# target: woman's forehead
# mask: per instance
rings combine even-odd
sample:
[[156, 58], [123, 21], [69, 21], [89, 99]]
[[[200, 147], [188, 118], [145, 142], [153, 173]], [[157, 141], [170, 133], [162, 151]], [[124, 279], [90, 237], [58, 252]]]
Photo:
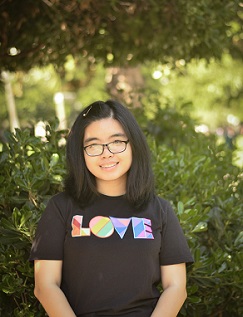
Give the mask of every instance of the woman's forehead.
[[87, 140], [96, 139], [96, 140], [100, 140], [105, 139], [105, 140], [110, 139], [116, 137], [126, 137], [126, 134], [121, 124], [116, 120], [112, 118], [106, 118], [95, 121], [94, 121], [87, 126], [85, 130], [84, 137], [84, 141], [87, 142]]

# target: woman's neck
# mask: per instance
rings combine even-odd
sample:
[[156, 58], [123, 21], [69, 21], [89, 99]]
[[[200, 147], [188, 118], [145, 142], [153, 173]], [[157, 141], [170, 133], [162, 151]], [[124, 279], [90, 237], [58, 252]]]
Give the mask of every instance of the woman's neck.
[[97, 188], [98, 192], [107, 196], [120, 196], [125, 194], [126, 192], [126, 183], [119, 180], [119, 182], [117, 181], [104, 181], [106, 182], [101, 181], [97, 181]]

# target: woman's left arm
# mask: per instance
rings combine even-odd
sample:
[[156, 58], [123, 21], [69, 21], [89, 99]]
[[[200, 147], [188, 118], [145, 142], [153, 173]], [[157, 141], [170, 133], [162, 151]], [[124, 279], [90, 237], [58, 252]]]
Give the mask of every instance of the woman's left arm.
[[163, 291], [151, 316], [152, 317], [176, 317], [182, 306], [187, 296], [186, 287], [186, 266], [184, 262], [180, 264], [170, 265], [165, 266], [161, 266], [161, 276]]

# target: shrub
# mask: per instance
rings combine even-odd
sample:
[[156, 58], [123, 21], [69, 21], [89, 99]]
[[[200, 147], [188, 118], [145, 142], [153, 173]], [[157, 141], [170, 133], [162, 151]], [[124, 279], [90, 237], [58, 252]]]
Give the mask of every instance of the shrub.
[[217, 145], [217, 138], [213, 135], [205, 135], [195, 132], [195, 123], [186, 112], [179, 112], [172, 108], [158, 109], [154, 119], [149, 122], [143, 119], [143, 114], [140, 113], [144, 129], [148, 134], [153, 155], [154, 167], [154, 172], [156, 176], [158, 194], [170, 200], [176, 211], [186, 235], [195, 259], [195, 264], [188, 268], [188, 299], [179, 315], [183, 316], [198, 317], [204, 316], [231, 317], [243, 316], [242, 296], [243, 292], [242, 280], [243, 276], [242, 264], [243, 260], [242, 248], [243, 244], [243, 219], [242, 215], [243, 205], [243, 171], [232, 164], [232, 152], [225, 144]]
[[165, 146], [159, 145], [154, 150], [157, 159], [154, 165], [154, 170], [157, 177], [157, 188], [159, 193], [169, 199], [174, 206], [186, 235], [195, 259], [195, 264], [188, 268], [188, 299], [180, 315], [193, 317], [208, 316], [228, 316], [232, 317], [241, 316], [243, 312], [241, 303], [242, 289], [242, 247], [243, 243], [242, 220], [242, 213], [243, 175], [236, 167], [232, 166], [224, 152], [217, 148], [206, 149], [203, 155], [185, 148], [181, 148], [176, 155], [172, 150]]
[[[157, 135], [147, 135], [152, 150], [153, 158], [153, 166], [156, 177], [157, 192], [164, 197], [172, 202], [177, 213], [195, 258], [195, 264], [188, 268], [188, 298], [180, 313], [180, 316], [200, 317], [204, 316], [231, 317], [242, 316], [243, 312], [241, 303], [242, 287], [242, 250], [243, 241], [242, 222], [242, 214], [243, 175], [238, 168], [232, 165], [230, 152], [222, 146], [217, 146], [214, 137], [196, 134], [189, 124], [184, 130], [182, 139], [179, 128], [174, 136], [173, 142], [163, 134], [163, 139]], [[29, 252], [35, 231], [36, 225], [50, 196], [62, 189], [62, 181], [65, 174], [65, 148], [59, 142], [66, 136], [64, 131], [55, 131], [54, 126], [47, 126], [47, 140], [43, 141], [33, 136], [30, 130], [17, 130], [15, 135], [10, 133], [6, 135], [7, 143], [3, 145], [0, 155], [0, 212], [1, 216], [0, 227], [0, 299], [1, 305], [0, 314], [5, 317], [11, 316], [37, 317], [46, 316], [43, 310], [33, 295], [33, 266], [28, 261]], [[189, 120], [186, 116], [182, 117], [178, 115], [174, 117], [177, 122]], [[151, 122], [159, 125], [163, 130], [163, 115], [160, 122]]]
[[16, 134], [7, 133], [6, 136], [7, 143], [3, 144], [2, 151], [0, 157], [0, 215], [1, 219], [0, 224], [0, 302], [3, 303], [0, 307], [0, 315], [5, 317], [12, 316], [34, 317], [44, 316], [43, 311], [33, 294], [34, 281], [33, 280], [33, 266], [28, 260], [31, 244], [34, 236], [36, 225], [45, 207], [47, 200], [55, 193], [61, 189], [62, 180], [65, 174], [64, 163], [64, 147], [57, 145], [63, 138], [63, 131], [55, 132], [52, 126], [47, 126], [47, 140], [44, 142], [32, 135], [31, 130], [16, 130]]

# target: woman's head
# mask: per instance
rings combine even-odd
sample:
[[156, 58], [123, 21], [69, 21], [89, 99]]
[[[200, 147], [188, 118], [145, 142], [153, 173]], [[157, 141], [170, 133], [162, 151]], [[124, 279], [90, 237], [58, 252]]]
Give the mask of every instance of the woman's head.
[[109, 100], [105, 102], [99, 101], [93, 103], [82, 111], [77, 118], [70, 132], [67, 142], [67, 157], [68, 175], [65, 184], [65, 190], [76, 200], [82, 205], [89, 203], [98, 193], [96, 183], [96, 178], [87, 167], [85, 159], [84, 146], [84, 140], [86, 128], [94, 122], [104, 119], [111, 118], [117, 121], [125, 133], [125, 138], [121, 141], [129, 140], [129, 147], [132, 153], [132, 159], [130, 168], [127, 173], [126, 184], [126, 195], [128, 200], [135, 206], [143, 205], [150, 198], [154, 191], [153, 182], [153, 178], [150, 161], [150, 155], [146, 140], [134, 117], [128, 109], [116, 101]]

